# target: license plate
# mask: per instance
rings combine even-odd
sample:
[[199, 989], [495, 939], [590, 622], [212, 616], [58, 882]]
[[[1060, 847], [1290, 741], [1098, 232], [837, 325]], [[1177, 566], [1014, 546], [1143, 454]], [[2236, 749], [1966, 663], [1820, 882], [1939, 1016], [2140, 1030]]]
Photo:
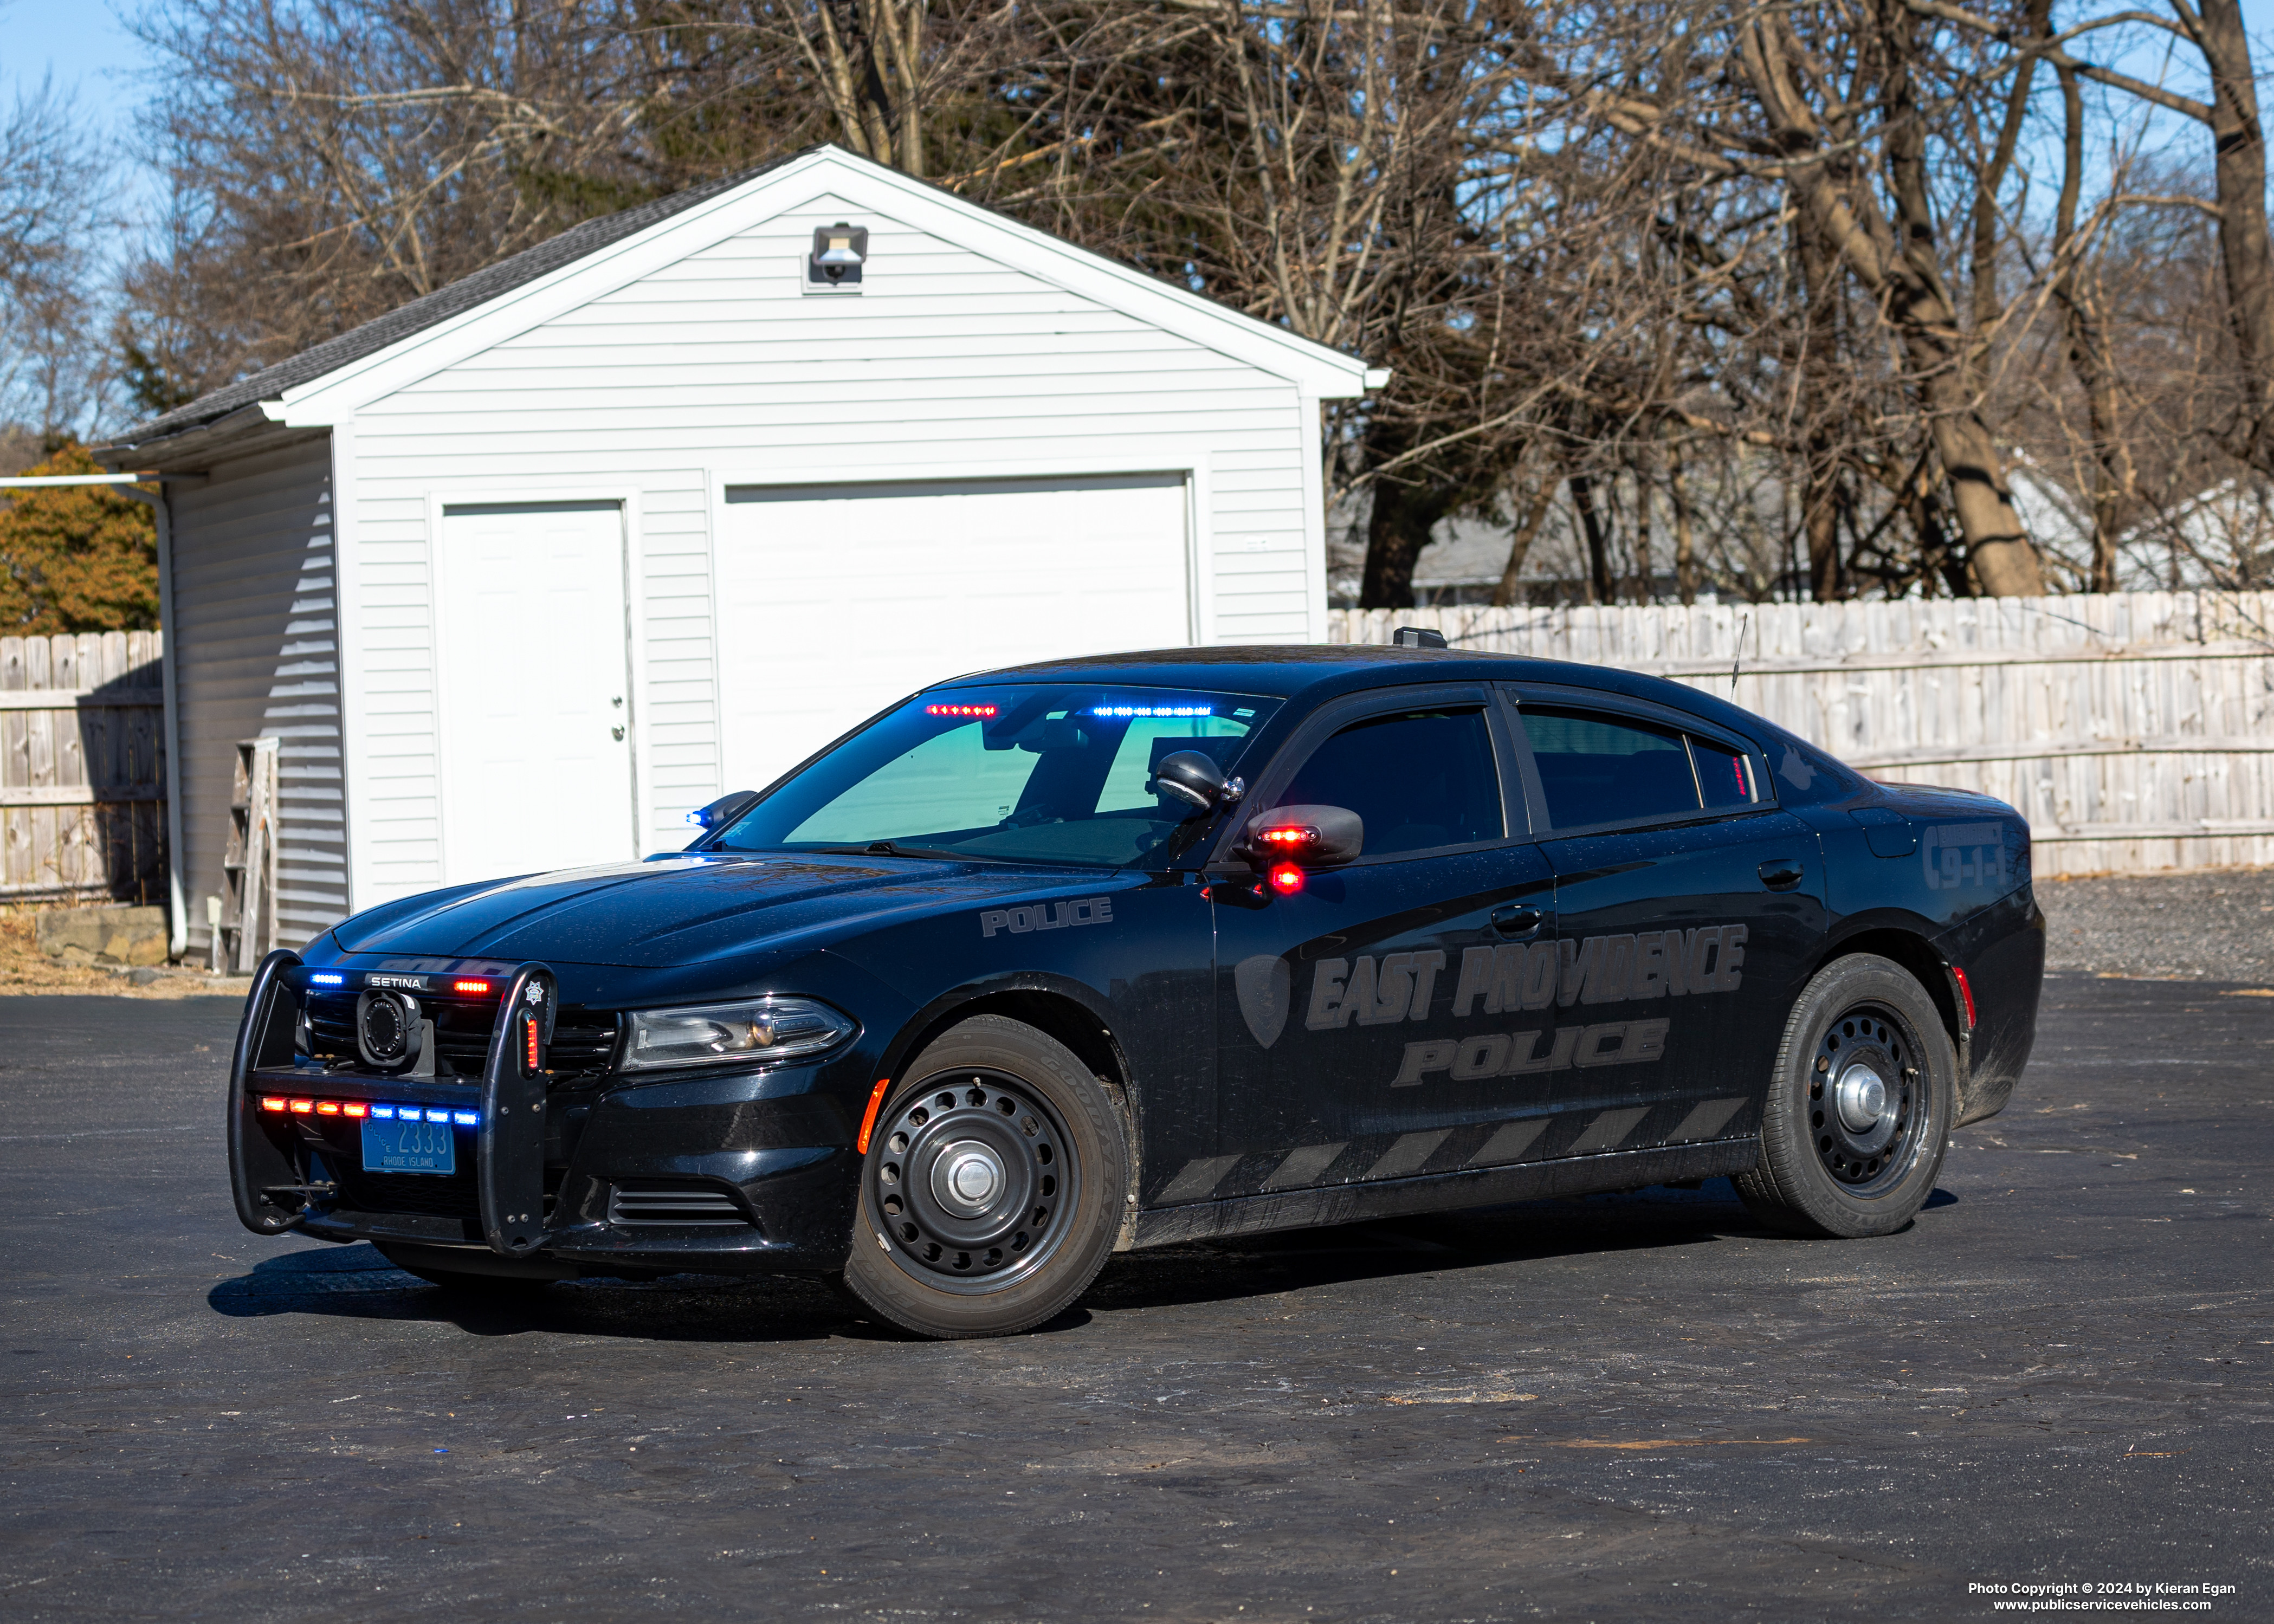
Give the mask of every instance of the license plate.
[[456, 1167], [454, 1132], [450, 1124], [404, 1120], [366, 1120], [362, 1125], [362, 1162], [365, 1171], [454, 1175]]

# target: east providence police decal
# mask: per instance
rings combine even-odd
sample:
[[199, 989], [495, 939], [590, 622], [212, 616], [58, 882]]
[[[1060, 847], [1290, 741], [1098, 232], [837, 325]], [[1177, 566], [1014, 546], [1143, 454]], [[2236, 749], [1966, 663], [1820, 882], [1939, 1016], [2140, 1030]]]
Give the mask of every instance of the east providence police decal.
[[[1454, 1019], [1736, 991], [1742, 985], [1746, 925], [1731, 924], [1465, 949], [1451, 996]], [[1413, 1086], [1441, 1071], [1457, 1081], [1660, 1060], [1670, 1021], [1659, 1019], [1485, 1033], [1465, 1038], [1418, 1041], [1406, 1044], [1392, 1086]], [[1448, 956], [1439, 949], [1321, 959], [1314, 967], [1303, 1024], [1314, 1033], [1427, 1020]], [[1283, 1034], [1290, 1011], [1290, 970], [1284, 958], [1259, 954], [1235, 966], [1234, 984], [1244, 1020], [1258, 1044], [1269, 1049]]]

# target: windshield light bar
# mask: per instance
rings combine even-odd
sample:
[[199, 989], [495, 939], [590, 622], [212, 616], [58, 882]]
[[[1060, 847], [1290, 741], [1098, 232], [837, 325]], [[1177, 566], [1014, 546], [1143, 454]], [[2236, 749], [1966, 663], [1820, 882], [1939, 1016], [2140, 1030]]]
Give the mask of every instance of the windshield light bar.
[[1088, 713], [1094, 717], [1114, 718], [1179, 718], [1208, 717], [1215, 715], [1214, 705], [1102, 705], [1090, 708]]
[[926, 705], [926, 714], [937, 717], [958, 717], [984, 718], [990, 718], [998, 715], [998, 706], [992, 704], [954, 704], [935, 703]]

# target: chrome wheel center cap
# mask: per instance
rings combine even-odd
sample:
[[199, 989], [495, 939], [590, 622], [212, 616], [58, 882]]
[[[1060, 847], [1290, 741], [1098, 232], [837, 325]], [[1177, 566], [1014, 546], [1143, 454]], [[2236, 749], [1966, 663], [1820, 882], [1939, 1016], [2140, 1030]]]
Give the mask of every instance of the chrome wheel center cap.
[[1835, 1086], [1836, 1104], [1842, 1123], [1850, 1132], [1862, 1132], [1878, 1124], [1886, 1107], [1887, 1093], [1886, 1082], [1870, 1066], [1856, 1063], [1842, 1071]]
[[935, 1162], [931, 1179], [934, 1195], [947, 1207], [968, 1214], [983, 1211], [1003, 1189], [1006, 1182], [1005, 1170], [998, 1155], [988, 1145], [964, 1139], [945, 1147]]

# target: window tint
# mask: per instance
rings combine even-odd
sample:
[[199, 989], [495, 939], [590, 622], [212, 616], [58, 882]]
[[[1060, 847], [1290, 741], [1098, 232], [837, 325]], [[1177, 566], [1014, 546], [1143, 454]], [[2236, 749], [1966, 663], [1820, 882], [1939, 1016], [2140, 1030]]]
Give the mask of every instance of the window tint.
[[1317, 748], [1277, 799], [1281, 805], [1312, 804], [1337, 806], [1356, 812], [1364, 822], [1363, 856], [1376, 857], [1501, 838], [1505, 833], [1501, 793], [1487, 723], [1480, 710], [1415, 711], [1371, 718], [1344, 728]]
[[1700, 810], [1699, 792], [1683, 736], [1606, 718], [1525, 710], [1521, 718], [1542, 784], [1551, 826], [1561, 829], [1676, 816]]

